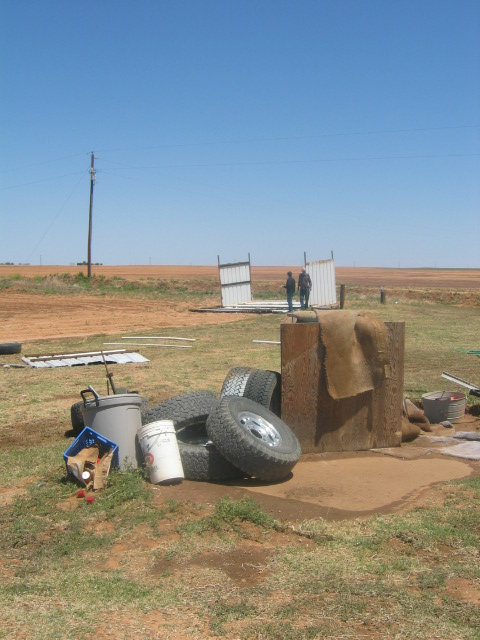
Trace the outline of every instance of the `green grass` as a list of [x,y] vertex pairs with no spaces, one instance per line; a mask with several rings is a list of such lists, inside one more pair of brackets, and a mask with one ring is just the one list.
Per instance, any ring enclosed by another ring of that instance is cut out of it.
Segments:
[[[142,472],[111,474],[107,488],[96,495],[93,506],[76,497],[77,485],[66,478],[62,455],[71,440],[64,435],[70,427],[70,407],[89,384],[103,394],[106,390],[105,368],[101,366],[63,369],[0,369],[0,567],[1,638],[46,639],[92,637],[101,626],[110,628],[116,637],[231,638],[263,640],[325,638],[440,638],[446,640],[479,639],[480,549],[480,477],[476,476],[435,489],[443,499],[400,515],[377,516],[357,521],[329,522],[319,518],[291,527],[277,521],[251,499],[217,501],[206,505],[162,499],[149,486]],[[221,325],[175,328],[175,335],[196,338],[193,350],[141,349],[150,360],[147,364],[112,367],[116,383],[144,394],[152,404],[176,394],[199,389],[218,391],[229,368],[242,365],[280,371],[280,347],[254,344],[253,339],[279,340],[281,316],[254,316]],[[389,291],[388,305],[379,305],[377,290],[348,291],[347,308],[372,312],[383,320],[406,322],[405,395],[417,400],[424,392],[452,387],[440,374],[444,370],[479,383],[479,359],[458,350],[479,348],[480,317],[476,306],[458,306],[457,299],[393,297]],[[156,281],[130,285],[119,279],[95,280],[91,285],[79,277],[24,282],[15,277],[1,280],[0,286],[32,287],[40,293],[63,290],[63,294],[177,296],[178,283]],[[92,338],[30,343],[29,352],[80,351],[97,348],[120,337],[99,335]],[[223,571],[235,551],[253,554],[236,577]],[[181,295],[203,296],[199,287]],[[3,361],[16,362],[19,356],[4,356]],[[242,571],[251,571],[250,578],[241,581]]]
[[[312,542],[308,548],[299,545],[295,537],[285,531],[285,542],[278,545],[279,530],[252,500],[221,501],[214,506],[211,518],[200,517],[174,504],[157,512],[157,523],[160,529],[172,519],[184,519],[190,526],[177,527],[178,539],[161,544],[162,553],[174,562],[176,569],[153,579],[142,571],[137,574],[132,564],[136,555],[110,572],[99,569],[117,544],[135,547],[139,526],[151,526],[152,500],[139,474],[118,474],[91,508],[85,504],[70,512],[54,508],[71,493],[72,487],[49,478],[41,492],[37,487],[2,511],[0,547],[4,566],[13,567],[12,575],[2,581],[0,594],[6,630],[28,629],[29,638],[75,637],[96,622],[98,611],[122,611],[126,617],[162,610],[173,616],[184,609],[194,613],[213,637],[232,637],[232,628],[238,638],[354,638],[361,628],[368,637],[436,638],[478,638],[480,612],[477,605],[458,598],[451,590],[452,581],[460,579],[479,584],[480,513],[470,505],[480,502],[480,483],[478,477],[449,484],[452,498],[441,508],[419,509],[404,515],[380,516],[364,521],[334,523],[318,520],[306,523],[299,534]],[[240,524],[247,522],[262,531],[262,543],[273,550],[265,556],[267,572],[259,584],[246,582],[240,589],[223,577],[220,590],[217,572],[190,571],[189,558],[240,547],[244,538]],[[98,533],[98,525],[113,518],[117,526],[110,532]],[[156,555],[145,547],[144,554]]]
[[[116,385],[140,391],[152,404],[176,394],[201,389],[209,389],[218,393],[227,372],[233,367],[243,365],[280,371],[280,346],[254,344],[252,340],[279,340],[281,318],[276,315],[255,316],[222,325],[175,328],[175,336],[195,338],[192,350],[142,348],[142,353],[151,361],[143,365],[111,367]],[[477,347],[480,331],[480,316],[477,308],[438,304],[421,305],[417,302],[403,301],[396,305],[381,305],[372,301],[369,305],[349,301],[349,309],[372,312],[383,320],[405,321],[406,331],[404,382],[404,394],[416,401],[426,392],[438,390],[452,390],[452,384],[440,376],[444,370],[479,385],[479,357],[457,351]],[[24,369],[0,369],[0,380],[3,391],[0,401],[0,426],[5,426],[1,439],[12,430],[17,441],[23,432],[27,443],[33,435],[44,432],[50,438],[53,430],[60,436],[69,428],[70,406],[81,399],[80,391],[91,385],[101,394],[106,393],[106,379],[104,366],[46,370]],[[105,348],[104,342],[117,342],[121,336],[98,335],[94,337],[57,341],[39,341],[28,344],[29,353],[50,353],[59,350],[71,352]],[[479,403],[480,399],[468,395],[468,404]],[[19,356],[4,356],[3,361],[17,361]]]
[[221,532],[226,528],[236,530],[236,523],[241,522],[249,522],[254,524],[263,529],[272,529],[280,526],[272,517],[264,513],[258,504],[250,498],[246,497],[237,501],[233,501],[229,499],[222,499],[217,502],[213,513],[207,517],[203,517],[197,520],[180,525],[179,531],[185,533],[190,533],[203,534],[214,531]]
[[46,276],[23,277],[18,274],[0,277],[0,290],[12,288],[20,292],[37,293],[41,295],[57,294],[62,295],[82,295],[103,296],[156,298],[161,295],[166,299],[196,300],[207,296],[218,295],[218,279],[208,278],[188,281],[188,285],[184,280],[173,278],[166,279],[148,278],[140,280],[130,280],[119,277],[106,277],[102,275],[94,275],[90,278],[79,272],[78,274],[58,273]]

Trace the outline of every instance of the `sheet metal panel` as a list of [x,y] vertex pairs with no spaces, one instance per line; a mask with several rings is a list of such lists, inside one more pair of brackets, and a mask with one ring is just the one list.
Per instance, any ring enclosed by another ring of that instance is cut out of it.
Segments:
[[[70,353],[68,356],[50,357],[47,360],[37,359],[39,357],[29,356],[22,357],[22,361],[31,367],[36,368],[55,368],[69,366],[83,366],[93,364],[103,364],[103,359],[101,355],[83,356],[70,357]],[[116,364],[137,363],[148,362],[148,359],[138,353],[133,353],[113,353],[105,356],[105,361],[109,364]]]
[[[194,311],[202,312],[233,313],[282,313],[286,314],[288,311],[288,303],[284,300],[273,300],[263,301],[259,300],[241,304],[212,308],[203,308],[195,309]],[[300,303],[297,301],[293,301],[293,310],[300,310]]]
[[307,262],[306,269],[310,276],[312,281],[312,287],[309,301],[309,305],[320,307],[327,307],[336,305],[337,301],[336,296],[335,269],[334,264],[334,259],[322,260],[311,262]]
[[240,263],[235,263],[219,265],[219,271],[221,287],[222,306],[229,306],[249,302],[252,300],[251,285],[250,262],[242,262]]

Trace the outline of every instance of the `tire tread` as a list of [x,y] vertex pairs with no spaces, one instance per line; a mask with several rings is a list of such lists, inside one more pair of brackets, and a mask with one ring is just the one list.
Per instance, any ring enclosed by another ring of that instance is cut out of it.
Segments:
[[243,396],[248,380],[251,375],[255,370],[252,368],[243,366],[233,368],[229,371],[223,383],[220,395],[220,399],[227,396]]
[[[249,475],[265,481],[278,481],[285,478],[299,459],[301,454],[300,445],[296,437],[286,424],[266,408],[249,399],[240,397],[227,397],[221,399],[215,410],[209,416],[206,427],[208,435],[222,455],[233,464]],[[291,451],[287,452],[275,450],[263,446],[247,434],[236,422],[232,415],[239,407],[254,412],[270,421],[277,427],[281,427],[283,432],[291,441]]]

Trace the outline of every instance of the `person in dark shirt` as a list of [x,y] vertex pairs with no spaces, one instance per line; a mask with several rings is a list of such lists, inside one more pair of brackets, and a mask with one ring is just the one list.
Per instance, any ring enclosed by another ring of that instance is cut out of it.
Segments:
[[293,312],[293,296],[295,292],[296,286],[295,280],[292,276],[292,272],[288,270],[286,284],[283,286],[286,290],[287,301],[288,305],[288,310]]
[[307,309],[309,300],[310,291],[312,284],[311,279],[305,268],[302,268],[301,272],[298,279],[298,287],[300,294],[300,303],[301,309]]

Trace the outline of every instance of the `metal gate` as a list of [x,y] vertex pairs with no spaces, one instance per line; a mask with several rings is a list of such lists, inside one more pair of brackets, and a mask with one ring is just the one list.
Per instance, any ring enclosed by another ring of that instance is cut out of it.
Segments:
[[312,280],[312,286],[309,301],[309,305],[319,307],[327,307],[336,305],[336,294],[335,271],[334,262],[333,258],[328,260],[321,260],[310,262],[306,262],[306,269]]
[[251,284],[250,253],[248,255],[248,261],[244,262],[220,264],[220,259],[217,255],[221,290],[222,306],[226,307],[252,302]]

